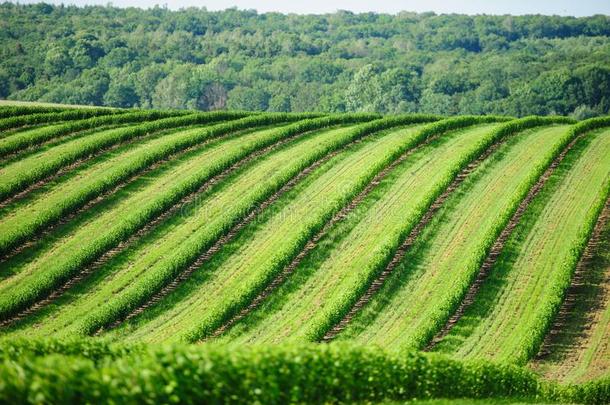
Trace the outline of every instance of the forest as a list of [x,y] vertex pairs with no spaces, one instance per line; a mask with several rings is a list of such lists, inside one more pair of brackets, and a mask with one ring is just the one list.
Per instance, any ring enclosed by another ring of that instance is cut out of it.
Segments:
[[551,16],[476,16],[402,12],[396,15],[342,11],[323,15],[305,15],[270,13],[233,9],[212,12],[200,7],[173,11],[163,7],[122,9],[110,6],[57,6],[46,4],[23,5],[7,2],[0,5],[0,99],[137,108],[212,110],[222,109],[279,112],[375,112],[389,114],[422,112],[432,114],[568,115],[581,120],[610,112],[610,17],[601,15],[582,18]]

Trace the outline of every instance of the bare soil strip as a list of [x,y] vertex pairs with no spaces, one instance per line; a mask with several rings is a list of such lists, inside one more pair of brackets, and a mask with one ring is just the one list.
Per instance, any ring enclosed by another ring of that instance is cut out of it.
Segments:
[[424,350],[429,351],[435,347],[450,331],[463,315],[468,307],[473,303],[478,292],[503,249],[505,244],[522,217],[529,205],[544,186],[569,151],[574,145],[584,134],[581,134],[574,139],[564,148],[530,190],[526,196],[521,202],[513,215],[492,246],[485,260],[481,266],[475,280],[471,285],[463,300],[458,308],[445,325],[430,342]]
[[210,179],[197,190],[184,197],[170,208],[150,222],[124,241],[119,243],[116,247],[107,251],[91,264],[85,267],[77,274],[61,286],[56,289],[45,298],[36,303],[12,317],[0,322],[0,328],[8,326],[32,314],[53,302],[71,288],[88,276],[104,265],[111,259],[130,246],[134,244],[158,225],[171,216],[175,214],[188,204],[194,201],[202,193],[207,191],[230,175],[236,170],[244,166],[255,159],[280,147],[295,139],[306,135],[314,131],[309,131],[297,135],[289,137],[250,154],[215,176]]
[[[595,326],[597,311],[603,309],[604,304],[610,297],[610,268],[606,269],[604,274],[591,274],[592,263],[596,258],[607,246],[601,243],[603,234],[610,220],[610,198],[608,198],[592,232],[591,236],[575,269],[571,284],[567,291],[562,305],[550,331],[545,338],[539,352],[534,361],[536,363],[544,361],[557,354],[565,359],[561,364],[578,362],[578,357],[573,354],[578,354]],[[576,308],[581,304],[583,308]],[[593,292],[591,286],[595,287]]]
[[207,338],[202,341],[204,341],[218,337],[224,333],[240,320],[244,318],[260,306],[268,297],[268,296],[280,286],[298,266],[305,257],[316,247],[318,243],[328,232],[335,224],[347,218],[387,175],[408,157],[418,150],[439,138],[443,134],[437,134],[427,139],[404,153],[397,159],[377,174],[366,187],[345,206],[326,223],[323,228],[306,243],[304,248],[299,253],[272,281],[253,299],[249,305],[244,308],[236,315],[230,319],[216,330]]

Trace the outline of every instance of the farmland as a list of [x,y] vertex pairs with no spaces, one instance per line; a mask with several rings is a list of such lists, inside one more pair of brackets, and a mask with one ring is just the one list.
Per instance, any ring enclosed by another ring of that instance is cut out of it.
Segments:
[[449,398],[601,403],[610,402],[610,279],[608,262],[610,218],[610,118],[469,116],[294,113],[196,112],[1,104],[0,109],[0,402],[234,402],[238,403],[343,402]]

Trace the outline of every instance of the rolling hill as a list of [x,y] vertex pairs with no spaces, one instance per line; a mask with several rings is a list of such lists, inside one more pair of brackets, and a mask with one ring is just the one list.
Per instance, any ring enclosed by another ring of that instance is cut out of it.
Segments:
[[1,105],[0,120],[0,401],[46,402],[97,401],[138,402],[144,398],[158,402],[340,402],[443,398],[502,398],[600,403],[610,401],[610,268],[607,254],[610,250],[610,117],[578,121],[560,116],[536,117],[404,115],[163,111],[33,105]]

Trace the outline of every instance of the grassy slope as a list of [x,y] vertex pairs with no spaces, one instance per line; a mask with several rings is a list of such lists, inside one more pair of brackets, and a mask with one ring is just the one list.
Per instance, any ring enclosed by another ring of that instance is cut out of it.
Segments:
[[531,185],[558,152],[559,147],[567,138],[567,126],[557,126],[548,128],[528,130],[511,138],[484,162],[449,198],[409,251],[387,284],[346,330],[340,339],[351,339],[368,344],[374,343],[385,347],[417,349],[426,344],[432,335],[444,324],[463,296],[485,257],[486,253]]
[[[185,295],[184,291],[199,289],[207,292],[203,295],[196,294],[183,298],[173,310],[147,322],[132,338],[146,335],[146,339],[157,340],[185,337],[192,328],[208,327],[226,315],[226,304],[245,301],[273,274],[278,271],[287,260],[298,251],[298,246],[305,241],[310,233],[347,202],[349,198],[365,185],[375,173],[387,164],[388,156],[413,144],[417,131],[412,128],[392,131],[383,137],[375,136],[341,153],[316,171],[302,184],[281,200],[292,200],[288,206],[282,208],[282,201],[272,206],[266,215],[272,215],[267,224],[255,235],[260,237],[243,246],[243,250],[252,253],[235,256],[235,262],[230,261],[223,266],[217,266],[214,262],[204,265],[205,272],[198,272],[190,283],[175,295]],[[191,311],[199,311],[199,322],[190,316]],[[186,332],[172,336],[182,326]]]
[[[464,157],[473,153],[489,136],[495,125],[486,125],[450,133],[415,153],[404,161],[395,171],[382,182],[379,189],[363,202],[366,209],[355,214],[356,224],[350,229],[344,230],[338,225],[339,233],[331,231],[327,238],[328,244],[322,243],[312,253],[313,260],[305,261],[295,272],[295,279],[277,292],[275,309],[273,304],[261,310],[261,321],[252,323],[242,331],[234,333],[236,342],[277,342],[287,340],[315,340],[320,338],[335,320],[336,314],[345,312],[379,270],[404,236],[418,220],[437,193],[444,188],[464,161]],[[319,250],[326,250],[331,253],[321,254]],[[301,272],[307,277],[299,277]]]
[[30,184],[52,173],[82,157],[87,156],[101,145],[112,145],[122,141],[121,135],[124,131],[124,128],[95,131],[87,136],[74,139],[49,148],[43,148],[39,151],[21,159],[12,162],[0,168],[0,196],[5,197],[10,195]]
[[553,342],[550,355],[542,360],[537,360],[532,364],[535,370],[541,373],[548,379],[565,382],[582,382],[609,375],[610,367],[610,220],[603,229],[598,244],[593,253],[593,257],[587,264],[575,297],[575,301],[557,336],[553,336]]
[[104,119],[104,116],[119,116],[124,114],[126,110],[92,109],[73,109],[56,112],[43,112],[24,115],[4,116],[0,117],[0,138],[4,137],[3,131],[24,127],[46,123],[54,123],[63,122],[67,124],[87,118],[91,118],[95,117]]
[[98,131],[122,125],[140,123],[154,119],[167,118],[172,116],[172,112],[157,112],[153,111],[149,112],[137,111],[139,112],[125,112],[121,114],[112,114],[70,121],[53,125],[29,126],[23,130],[15,132],[7,133],[3,131],[0,141],[0,156],[15,155],[19,155],[26,151],[34,151],[39,148],[44,144],[56,144],[63,141],[74,139],[91,132],[92,129]]
[[[99,327],[99,318],[103,317],[106,322],[113,321],[118,310],[129,310],[158,290],[171,275],[175,276],[189,260],[197,257],[202,249],[191,249],[194,234],[202,245],[209,245],[258,203],[295,175],[312,160],[325,155],[330,149],[348,141],[352,127],[318,131],[296,140],[281,149],[257,159],[239,170],[215,188],[202,195],[192,204],[186,207],[142,242],[123,252],[121,256],[102,268],[99,273],[108,275],[107,279],[98,280],[100,284],[88,284],[69,303],[57,308],[53,315],[36,321],[36,332],[44,336],[53,333],[65,335],[86,333],[92,329],[91,322],[96,323],[95,327]],[[134,299],[134,294],[138,295],[138,300]]]
[[126,145],[117,150],[106,153],[91,161],[53,180],[41,188],[0,208],[0,249],[31,237],[40,229],[58,219],[110,187],[134,172],[133,166],[142,161],[155,160],[148,158],[163,147],[177,141],[194,133],[203,132],[203,126],[186,129],[165,133],[160,137],[154,137],[140,143]]
[[49,240],[43,240],[35,252],[27,251],[0,265],[0,270],[13,275],[0,284],[0,308],[4,310],[19,301],[27,301],[25,297],[31,298],[50,288],[68,277],[81,267],[118,243],[188,193],[194,191],[209,178],[237,159],[276,139],[282,127],[245,134],[229,140],[219,140],[195,149],[171,164],[163,166],[140,179],[108,200],[103,207],[85,215],[84,221],[78,221],[68,226],[66,232],[57,232],[51,244]]
[[176,153],[188,147],[193,147],[215,138],[212,132],[227,124],[222,123],[210,127],[207,131],[200,126],[195,126],[172,132],[137,143],[127,145],[117,150],[104,154],[90,164],[86,164],[67,174],[57,181],[25,198],[0,209],[0,251],[32,236],[39,230],[95,197],[134,174],[167,157],[169,153]]
[[610,179],[610,130],[602,130],[586,135],[568,154],[541,192],[527,209],[521,221],[507,242],[501,255],[482,286],[473,304],[448,335],[437,345],[437,351],[452,354],[458,357],[481,358],[524,363],[538,350],[537,344],[550,324],[555,311],[569,282],[569,278],[578,258],[578,254],[602,203],[606,200]]

